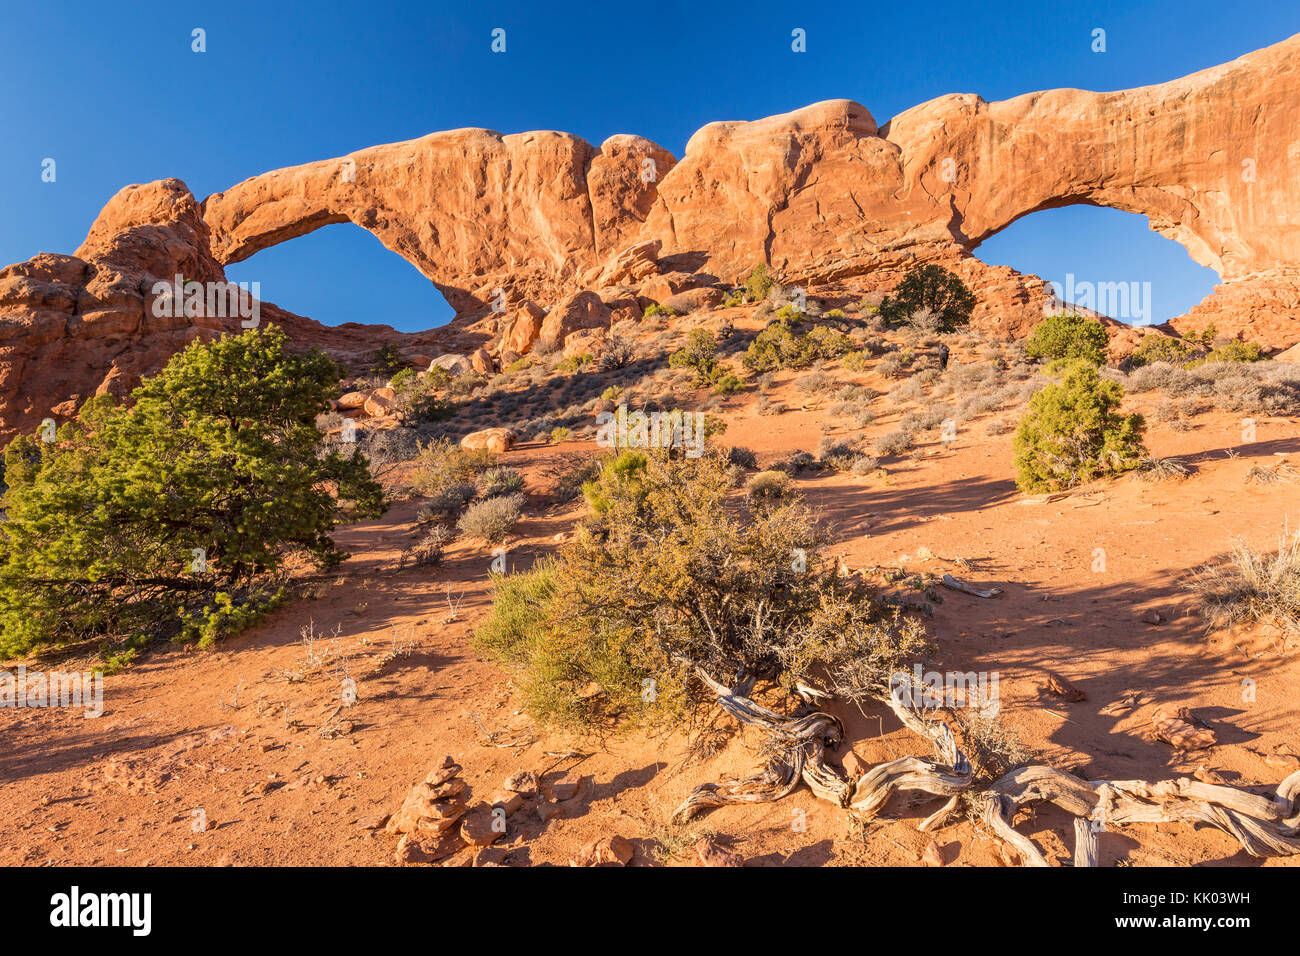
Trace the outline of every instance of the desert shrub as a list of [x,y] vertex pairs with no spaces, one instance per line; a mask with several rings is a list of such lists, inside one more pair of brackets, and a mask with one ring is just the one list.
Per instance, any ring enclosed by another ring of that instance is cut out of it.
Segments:
[[814,394],[826,391],[835,385],[823,372],[813,371],[800,376],[795,381],[796,388],[810,394]]
[[484,498],[489,498],[518,493],[524,488],[524,476],[515,469],[508,467],[494,467],[486,470],[478,477],[478,492]]
[[514,494],[479,501],[469,506],[456,524],[458,528],[465,536],[490,544],[502,542],[521,518],[524,495]]
[[478,494],[475,484],[467,482],[454,482],[440,488],[431,495],[421,508],[417,520],[421,522],[426,522],[456,515]]
[[389,343],[379,347],[372,358],[372,364],[376,372],[383,376],[392,376],[402,368],[402,361],[399,347],[395,344]]
[[699,388],[713,383],[724,374],[725,367],[719,365],[715,358],[717,347],[713,335],[704,329],[695,329],[688,335],[686,346],[669,356],[669,367],[687,369],[693,373],[693,384]]
[[570,502],[582,495],[583,486],[598,477],[603,461],[600,456],[590,456],[577,459],[561,469],[557,477],[554,493],[559,502]]
[[1223,565],[1203,567],[1188,584],[1202,599],[1201,614],[1210,628],[1224,628],[1242,625],[1270,624],[1281,630],[1287,642],[1300,633],[1300,533],[1282,536],[1274,553],[1257,552],[1244,542],[1239,542]]
[[859,372],[865,372],[870,366],[871,354],[869,350],[861,349],[849,353],[844,356],[841,363],[844,368],[850,371]]
[[446,544],[451,540],[453,534],[450,528],[442,524],[437,524],[421,532],[416,541],[404,550],[399,559],[399,570],[408,567],[418,568],[435,567],[441,564]]
[[785,497],[790,492],[790,482],[789,475],[783,471],[772,470],[757,473],[750,478],[746,484],[746,491],[751,499],[777,499]]
[[774,284],[774,278],[769,274],[765,264],[760,263],[752,269],[744,284],[745,296],[752,302],[760,302],[766,300]]
[[520,372],[532,368],[535,363],[534,359],[530,356],[524,356],[512,362],[506,369],[511,373]]
[[995,419],[986,424],[984,429],[986,434],[992,436],[1001,435],[1014,430],[1017,424],[1008,416]]
[[859,452],[849,444],[837,441],[826,435],[819,444],[818,451],[819,464],[823,467],[838,471],[849,471],[861,456]]
[[643,318],[649,319],[658,316],[663,316],[667,318],[675,317],[678,313],[670,307],[657,303],[653,303],[643,309]]
[[877,363],[876,369],[884,378],[891,379],[902,377],[907,371],[909,359],[901,353],[894,352],[886,355]]
[[925,265],[910,271],[894,292],[883,300],[879,308],[879,314],[888,325],[899,325],[910,320],[923,311],[933,331],[950,332],[967,324],[976,301],[974,296],[958,276],[936,265]]
[[447,421],[455,414],[456,406],[451,402],[441,398],[435,392],[440,388],[446,388],[451,381],[445,369],[435,366],[435,371],[441,373],[445,378],[428,373],[417,373],[414,369],[404,368],[391,378],[389,385],[394,389],[394,401],[397,412],[409,424],[428,423]]
[[804,471],[816,468],[818,463],[816,457],[808,452],[800,451],[794,453],[784,461],[776,466],[789,475],[795,475]]
[[915,433],[900,429],[880,436],[875,441],[872,446],[873,453],[879,457],[891,457],[901,455],[912,449],[915,443]]
[[1236,340],[1232,340],[1212,350],[1206,357],[1206,362],[1258,362],[1267,358],[1259,343]]
[[743,381],[737,374],[728,372],[719,376],[713,387],[713,391],[719,395],[729,395],[738,393],[744,391],[745,386]]
[[742,365],[756,372],[766,372],[788,367],[804,367],[812,362],[812,354],[794,330],[790,321],[784,318],[778,318],[765,327],[751,343],[742,358]]
[[876,411],[869,407],[859,407],[854,412],[852,418],[854,425],[860,428],[864,428],[871,424],[876,419],[877,415]]
[[602,371],[612,371],[625,368],[634,360],[636,353],[636,347],[634,342],[622,335],[611,335],[607,339],[596,359],[596,367]]
[[754,452],[747,448],[740,446],[732,446],[726,453],[727,460],[732,464],[743,469],[750,470],[757,468],[757,458]]
[[131,407],[119,406],[108,396],[93,397],[50,443],[27,435],[14,438],[5,452],[5,521],[0,522],[0,658],[23,654],[45,646],[92,639],[145,641],[160,636],[206,644],[251,622],[282,599],[283,566],[288,559],[301,557],[321,567],[332,567],[345,557],[330,536],[339,521],[378,516],[384,511],[383,492],[370,475],[364,455],[327,450],[315,419],[329,409],[342,369],[319,351],[292,352],[281,329],[272,326],[206,343],[194,342],[133,391]]
[[570,356],[562,359],[555,366],[556,370],[560,372],[574,372],[593,362],[593,356],[588,353]]
[[1145,392],[1157,390],[1173,390],[1181,387],[1182,383],[1190,383],[1194,380],[1186,371],[1166,362],[1152,361],[1133,370],[1128,377],[1128,388],[1134,392]]
[[410,474],[411,488],[420,495],[431,497],[452,486],[471,482],[481,473],[493,465],[496,456],[484,449],[470,450],[463,449],[446,438],[439,438],[420,448]]
[[547,441],[554,444],[562,443],[568,440],[571,436],[571,431],[568,427],[562,426],[558,426],[551,429],[546,436]]
[[849,469],[852,474],[860,477],[865,476],[874,472],[879,468],[879,460],[873,456],[865,455],[859,455],[853,460]]
[[582,486],[582,493],[595,514],[602,515],[609,510],[612,500],[619,496],[629,499],[638,498],[640,494],[641,481],[648,465],[648,456],[641,451],[624,450],[603,460],[598,474]]
[[605,535],[581,534],[563,546],[549,576],[516,583],[499,616],[495,608],[479,642],[497,658],[516,664],[527,703],[537,717],[586,726],[599,720],[672,726],[715,695],[699,678],[699,667],[716,679],[763,681],[790,692],[800,684],[858,699],[884,692],[891,675],[931,649],[922,630],[866,589],[844,582],[823,554],[824,540],[809,509],[796,497],[731,508],[732,470],[720,456],[686,459],[652,455],[638,496],[614,495],[607,513]]
[[829,360],[845,355],[853,350],[853,342],[849,336],[825,325],[817,324],[807,334],[807,339],[810,347],[817,358]]
[[1147,333],[1129,359],[1129,365],[1133,367],[1142,367],[1157,362],[1180,364],[1199,358],[1202,353],[1196,347],[1184,340],[1156,333]]
[[1099,321],[1075,314],[1058,314],[1044,319],[1032,332],[1025,346],[1026,353],[1031,357],[1044,361],[1081,359],[1096,365],[1104,364],[1109,340],[1105,328]]
[[1141,439],[1144,425],[1141,415],[1123,415],[1119,410],[1124,390],[1113,380],[1102,379],[1095,367],[1081,360],[1067,373],[1061,382],[1047,385],[1030,400],[1028,411],[1019,424],[1014,441],[1018,488],[1029,493],[1058,490],[1135,467],[1143,452]]

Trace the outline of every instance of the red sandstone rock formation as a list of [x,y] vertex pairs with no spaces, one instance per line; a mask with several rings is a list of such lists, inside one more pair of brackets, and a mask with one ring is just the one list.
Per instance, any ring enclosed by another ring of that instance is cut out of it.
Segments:
[[565,322],[541,319],[525,300],[552,306],[588,289],[602,290],[598,318],[572,327],[594,327],[636,312],[639,296],[678,294],[706,273],[728,283],[764,261],[790,281],[810,284],[855,278],[866,288],[888,290],[914,265],[935,261],[959,272],[981,299],[974,323],[986,331],[1023,335],[1042,317],[1050,293],[1041,279],[981,263],[974,254],[982,241],[1029,212],[1083,202],[1138,212],[1224,279],[1213,295],[1172,324],[1181,330],[1207,324],[1281,348],[1295,344],[1300,313],[1300,205],[1294,157],[1300,142],[1300,40],[1299,35],[1229,63],[1160,85],[1112,93],[1054,90],[991,103],[969,93],[946,96],[912,108],[880,127],[861,104],[836,99],[758,121],[709,124],[693,136],[681,161],[639,136],[613,136],[598,149],[569,133],[537,132],[503,136],[486,130],[449,131],[253,177],[198,204],[177,179],[125,188],[108,203],[75,256],[42,255],[0,271],[0,438],[53,412],[66,415],[94,391],[126,389],[191,339],[237,328],[237,322],[205,315],[160,319],[151,311],[153,283],[179,275],[202,282],[225,282],[222,266],[330,223],[351,221],[369,230],[436,284],[459,314],[450,328],[409,337],[384,326],[326,327],[263,303],[262,320],[281,323],[297,341],[319,343],[347,360],[392,341],[423,357],[493,345],[498,353],[521,354]]

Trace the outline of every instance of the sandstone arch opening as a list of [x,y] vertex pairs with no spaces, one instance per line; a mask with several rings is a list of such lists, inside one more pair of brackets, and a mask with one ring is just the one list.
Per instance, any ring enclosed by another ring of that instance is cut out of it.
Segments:
[[330,225],[263,249],[247,259],[226,266],[227,277],[234,282],[259,282],[262,299],[333,328],[348,323],[392,326],[396,331],[414,333],[436,329],[449,323],[456,313],[437,287],[407,261],[384,246],[374,234],[349,222]]
[[1085,203],[1029,212],[978,245],[974,253],[986,264],[1007,266],[1052,282],[1059,298],[1070,304],[1093,310],[1130,325],[1160,324],[1187,312],[1210,294],[1221,280],[1217,272],[1194,261],[1184,246],[1150,229],[1147,216]]

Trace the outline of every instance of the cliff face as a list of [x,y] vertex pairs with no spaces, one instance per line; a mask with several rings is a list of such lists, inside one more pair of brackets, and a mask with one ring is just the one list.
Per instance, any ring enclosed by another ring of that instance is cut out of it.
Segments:
[[420,354],[476,344],[500,332],[488,305],[503,292],[512,309],[526,300],[552,305],[579,291],[624,281],[628,261],[664,274],[699,273],[730,283],[764,260],[791,280],[812,284],[860,276],[873,288],[888,289],[913,265],[935,261],[959,272],[981,297],[976,326],[1001,334],[1022,335],[1042,316],[1047,295],[1042,280],[978,261],[978,244],[1029,212],[1083,202],[1147,215],[1153,229],[1184,245],[1196,260],[1219,271],[1224,283],[1174,327],[1215,325],[1275,347],[1295,344],[1300,307],[1300,48],[1299,35],[1229,63],[1160,85],[1112,93],[1054,90],[991,103],[968,94],[949,95],[908,110],[881,127],[863,105],[838,99],[758,121],[709,124],[693,135],[680,162],[647,139],[615,135],[599,147],[557,131],[505,135],[474,129],[449,131],[256,176],[198,203],[177,179],[125,188],[108,203],[74,256],[42,255],[0,271],[0,435],[67,410],[95,391],[126,388],[193,338],[239,327],[238,322],[205,314],[159,319],[151,308],[153,283],[178,275],[201,282],[224,282],[223,266],[330,223],[350,221],[370,231],[434,282],[459,314],[451,329],[403,337],[386,327],[330,329],[264,303],[263,318],[284,324],[295,338],[348,354],[393,340]]

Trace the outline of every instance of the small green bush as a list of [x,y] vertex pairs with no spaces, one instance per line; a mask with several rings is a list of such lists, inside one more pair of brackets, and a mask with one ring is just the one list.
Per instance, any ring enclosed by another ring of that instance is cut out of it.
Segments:
[[656,303],[654,303],[645,308],[643,312],[643,318],[652,318],[658,316],[663,316],[667,318],[675,317],[678,313],[670,307]]
[[696,328],[688,336],[686,346],[670,355],[668,364],[670,368],[683,368],[691,370],[694,374],[693,384],[697,387],[704,387],[716,381],[725,372],[714,357],[717,349],[716,343],[712,334],[706,330]]
[[613,497],[618,494],[633,498],[638,497],[641,479],[648,465],[647,455],[639,451],[625,450],[602,461],[600,470],[596,476],[582,485],[582,492],[592,510],[598,515],[604,514],[609,508]]
[[1027,412],[1018,426],[1013,444],[1018,487],[1028,493],[1055,491],[1137,467],[1144,453],[1142,441],[1144,422],[1139,414],[1123,415],[1119,410],[1124,391],[1118,383],[1101,377],[1096,367],[1081,359],[1068,371],[1061,382],[1048,385],[1031,398]]
[[572,372],[577,371],[593,361],[593,356],[587,352],[583,354],[571,356],[563,359],[556,364],[556,370],[562,372]]
[[1233,340],[1213,350],[1206,357],[1206,362],[1257,362],[1267,359],[1259,343]]
[[1099,321],[1076,314],[1060,314],[1047,318],[1034,329],[1025,346],[1025,351],[1030,357],[1045,361],[1061,359],[1081,359],[1099,366],[1105,362],[1109,338],[1105,328]]
[[765,264],[761,263],[754,267],[744,284],[745,294],[750,302],[760,302],[767,299],[775,281],[769,274]]
[[1148,333],[1143,338],[1138,347],[1130,357],[1129,364],[1133,367],[1141,367],[1157,362],[1164,362],[1172,364],[1182,364],[1199,358],[1202,352],[1187,341],[1158,333]]
[[745,389],[744,381],[739,376],[734,373],[729,372],[720,376],[714,384],[713,390],[716,394],[723,395],[729,395],[741,392]]

